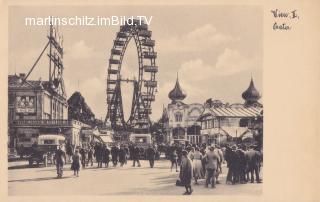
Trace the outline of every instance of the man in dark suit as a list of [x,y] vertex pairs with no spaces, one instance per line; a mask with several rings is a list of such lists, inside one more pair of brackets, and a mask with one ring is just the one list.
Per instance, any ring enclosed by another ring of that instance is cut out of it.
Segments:
[[141,167],[140,160],[139,162],[140,154],[140,150],[137,146],[134,148],[133,155],[133,167],[135,167],[135,162],[139,163],[138,164],[138,167]]
[[118,150],[119,156],[119,162],[121,167],[123,167],[124,163],[125,165],[126,157],[126,152],[123,145],[121,145],[119,151]]
[[149,161],[150,167],[153,168],[154,166],[155,156],[156,152],[154,148],[150,145],[147,150],[147,158]]
[[212,188],[215,188],[216,181],[215,174],[218,168],[220,160],[220,156],[215,152],[214,151],[214,146],[210,146],[209,149],[209,151],[205,154],[204,158],[206,159],[206,169],[207,175],[206,182],[206,186],[207,188],[211,181]]
[[251,175],[251,183],[254,183],[254,175],[255,173],[257,183],[261,183],[262,182],[259,175],[260,175],[260,165],[262,157],[261,156],[261,152],[257,150],[254,149],[254,146],[251,146],[249,150],[247,152],[248,168]]
[[60,145],[59,144],[58,148],[55,153],[56,164],[57,174],[57,178],[62,178],[63,172],[63,167],[65,163],[66,158],[66,154],[65,153],[62,149]]

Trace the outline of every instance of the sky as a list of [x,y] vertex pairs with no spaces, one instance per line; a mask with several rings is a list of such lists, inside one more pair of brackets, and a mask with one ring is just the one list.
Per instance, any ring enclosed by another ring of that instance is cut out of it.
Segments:
[[[204,103],[206,99],[211,98],[230,103],[243,103],[242,92],[247,89],[252,75],[256,87],[262,95],[263,59],[263,9],[258,6],[180,6],[161,6],[55,6],[45,7],[19,6],[9,7],[9,74],[27,73],[46,44],[48,30],[48,26],[25,26],[24,17],[47,17],[51,15],[59,17],[87,16],[91,17],[102,16],[135,16],[140,15],[153,16],[149,29],[152,33],[152,37],[156,42],[155,50],[158,54],[156,63],[159,68],[156,78],[158,82],[158,92],[156,96],[156,100],[152,105],[153,112],[151,116],[153,120],[159,119],[163,109],[170,101],[167,94],[173,89],[178,72],[181,86],[188,93],[184,103]],[[59,30],[63,35],[64,56],[63,61],[65,67],[64,74],[67,96],[70,97],[74,91],[80,91],[97,118],[104,119],[107,112],[106,97],[105,93],[108,61],[115,36],[120,26],[60,26]],[[138,73],[138,61],[134,43],[132,40],[127,49],[121,71],[123,78],[131,78]],[[29,78],[37,80],[41,77],[42,81],[48,79],[48,58],[43,56]],[[123,84],[122,87],[125,115],[127,119],[131,105],[132,89],[130,84]]]

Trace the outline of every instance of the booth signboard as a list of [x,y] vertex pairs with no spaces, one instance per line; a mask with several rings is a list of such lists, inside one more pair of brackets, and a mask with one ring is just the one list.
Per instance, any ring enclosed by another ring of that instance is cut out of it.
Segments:
[[34,113],[36,112],[35,103],[35,96],[17,96],[16,99],[16,112],[19,113]]

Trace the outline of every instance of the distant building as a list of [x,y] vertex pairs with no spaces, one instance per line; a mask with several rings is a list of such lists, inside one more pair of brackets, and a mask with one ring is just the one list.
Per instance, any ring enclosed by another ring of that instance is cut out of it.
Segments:
[[244,140],[248,138],[254,139],[254,137],[259,135],[262,131],[263,125],[263,108],[262,104],[258,102],[261,96],[254,86],[253,80],[252,78],[250,84],[247,90],[243,92],[242,96],[245,101],[244,104],[225,104],[218,100],[214,100],[210,99],[206,101],[205,108],[198,120],[201,122],[201,135],[202,143],[214,143],[219,144],[233,141]]
[[201,142],[200,137],[200,128],[201,130],[200,122],[197,121],[199,117],[202,113],[204,109],[203,105],[198,103],[186,104],[183,101],[187,95],[180,85],[178,77],[176,83],[173,89],[169,93],[169,98],[171,99],[171,103],[168,104],[167,108],[164,109],[163,114],[161,119],[166,121],[162,121],[165,128],[166,133],[167,137],[167,142],[171,144],[174,143],[187,143],[185,142],[193,143],[197,143]]

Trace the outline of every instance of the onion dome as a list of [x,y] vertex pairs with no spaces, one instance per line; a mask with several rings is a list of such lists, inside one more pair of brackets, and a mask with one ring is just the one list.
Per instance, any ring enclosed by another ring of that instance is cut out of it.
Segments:
[[261,97],[261,96],[257,89],[255,88],[254,83],[252,78],[251,77],[251,81],[249,86],[247,90],[242,93],[242,97],[245,101],[246,104],[252,104],[258,101]]
[[168,96],[173,102],[177,101],[181,101],[186,98],[187,94],[185,92],[181,87],[179,83],[179,80],[177,75],[177,78],[176,83],[174,89],[169,92]]

